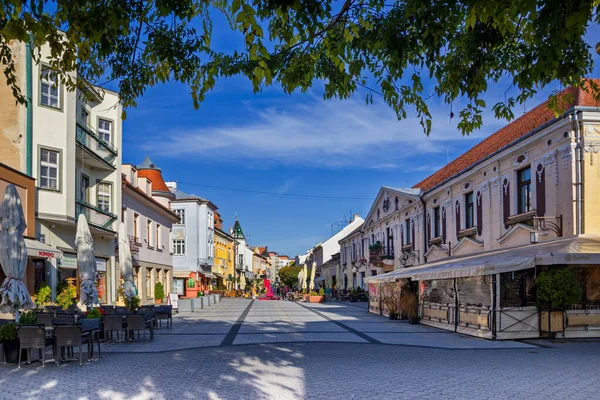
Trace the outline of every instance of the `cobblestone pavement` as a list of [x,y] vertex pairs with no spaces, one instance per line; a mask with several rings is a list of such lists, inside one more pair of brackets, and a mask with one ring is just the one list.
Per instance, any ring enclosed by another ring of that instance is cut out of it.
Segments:
[[490,342],[399,322],[368,314],[363,308],[340,304],[301,305],[279,301],[255,301],[226,299],[219,304],[196,313],[176,316],[173,329],[158,329],[155,342],[127,344],[121,343],[105,345],[102,359],[81,366],[68,362],[58,367],[49,362],[44,370],[37,361],[20,369],[5,365],[0,366],[0,399],[188,399],[306,399],[311,398],[346,399],[351,398],[402,399],[407,398],[454,399],[584,399],[597,398],[600,387],[600,342],[552,343],[546,348],[515,342]]

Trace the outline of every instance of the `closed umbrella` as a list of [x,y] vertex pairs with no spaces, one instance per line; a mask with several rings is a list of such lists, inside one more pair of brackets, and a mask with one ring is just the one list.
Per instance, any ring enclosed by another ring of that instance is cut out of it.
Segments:
[[317,268],[316,262],[313,262],[311,270],[310,280],[309,291],[313,291],[315,288],[314,279],[315,281],[316,266]]
[[78,217],[76,237],[75,244],[77,248],[77,263],[80,281],[80,303],[88,307],[93,307],[98,305],[98,295],[95,281],[97,268],[95,257],[93,251],[93,239],[91,235],[87,221],[84,214],[80,214]]
[[23,235],[26,228],[26,223],[20,198],[14,185],[9,184],[6,189],[4,197],[0,205],[0,224],[2,228],[0,232],[0,263],[6,276],[0,288],[0,311],[14,313],[17,322],[19,318],[19,308],[31,309],[35,308],[23,280],[25,275],[27,263],[27,251]]
[[326,272],[326,279],[325,284],[327,288],[331,288],[332,284],[331,275],[331,273],[329,269]]
[[298,286],[297,286],[300,290],[302,286],[303,273],[302,269],[301,269],[298,274]]
[[132,257],[129,244],[126,227],[124,223],[121,223],[119,229],[119,257],[121,278],[123,279],[123,288],[124,296],[128,299],[130,299],[136,295],[136,288],[133,277],[133,272]]
[[347,284],[347,289],[353,289],[352,271],[352,267],[351,266],[347,266],[346,268]]
[[240,287],[240,289],[244,290],[246,286],[245,272],[243,271],[242,270],[240,277],[239,283]]
[[308,273],[306,264],[305,263],[303,267],[302,280],[302,290],[306,290],[307,288],[307,284],[306,280],[308,279]]
[[341,272],[340,265],[339,262],[336,266],[336,289],[341,289],[341,285],[340,287],[341,281]]

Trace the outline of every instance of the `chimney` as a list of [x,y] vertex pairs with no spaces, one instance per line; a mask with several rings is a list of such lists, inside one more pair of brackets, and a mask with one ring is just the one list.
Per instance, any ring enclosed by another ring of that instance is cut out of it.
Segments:
[[166,186],[170,189],[177,189],[177,182],[173,182],[175,181],[171,182],[165,182]]
[[354,214],[350,222],[351,223],[357,220],[360,216],[358,214]]

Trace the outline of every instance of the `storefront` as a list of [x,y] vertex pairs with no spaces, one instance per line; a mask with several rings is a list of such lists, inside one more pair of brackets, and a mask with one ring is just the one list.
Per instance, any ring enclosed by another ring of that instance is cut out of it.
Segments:
[[[70,285],[75,287],[79,297],[79,279],[77,265],[77,253],[64,252],[64,253],[57,266],[57,284],[63,281],[67,281]],[[109,259],[101,257],[96,257],[96,265],[97,269],[96,280],[96,285],[98,292],[98,299],[101,304],[107,304],[107,299],[106,289],[107,281],[107,273],[110,261]]]
[[419,282],[419,313],[422,324],[489,339],[513,339],[536,338],[545,330],[549,315],[536,307],[535,287],[537,274],[546,269],[566,266],[574,272],[582,293],[581,300],[563,313],[562,327],[556,332],[558,337],[600,337],[600,242],[600,237],[590,236],[581,236],[555,240],[544,243],[471,256],[451,258],[413,268],[408,268],[366,279],[370,282],[369,289],[373,300],[369,307],[371,312],[382,313],[375,303],[375,298],[383,298],[386,294],[381,292],[381,285],[387,282],[395,282],[406,277]]

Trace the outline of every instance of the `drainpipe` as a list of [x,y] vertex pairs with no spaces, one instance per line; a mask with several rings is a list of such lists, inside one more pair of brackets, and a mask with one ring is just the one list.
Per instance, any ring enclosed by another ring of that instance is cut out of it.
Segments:
[[427,249],[427,227],[426,208],[426,204],[423,198],[423,194],[419,197],[423,207],[423,242],[422,250],[423,252],[423,263],[427,263],[427,257],[425,256]]
[[33,137],[33,125],[32,121],[33,117],[32,82],[32,61],[31,46],[32,38],[30,34],[29,42],[28,40],[26,43],[26,96],[28,102],[26,108],[26,172],[28,176],[32,176],[32,159]]
[[580,121],[578,115],[579,113],[576,109],[571,119],[575,121],[574,122],[576,137],[575,157],[576,175],[575,179],[576,195],[576,234],[580,236],[583,232],[583,218],[582,214],[583,200],[583,180],[582,176],[583,172],[584,153],[582,139],[582,133],[580,127]]

